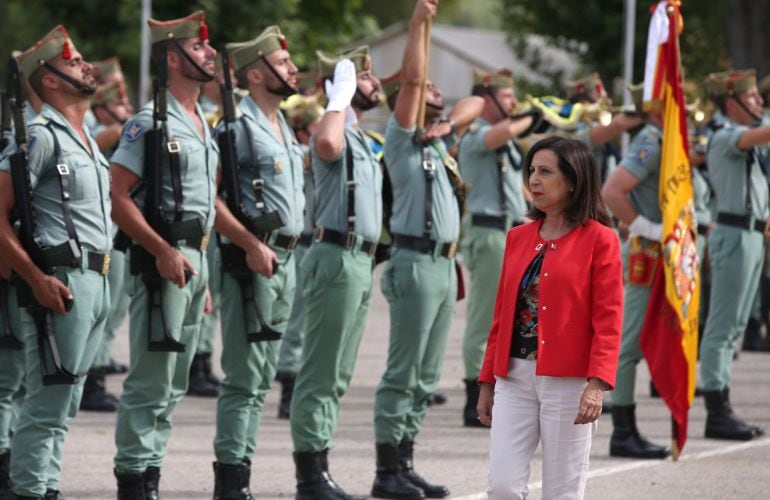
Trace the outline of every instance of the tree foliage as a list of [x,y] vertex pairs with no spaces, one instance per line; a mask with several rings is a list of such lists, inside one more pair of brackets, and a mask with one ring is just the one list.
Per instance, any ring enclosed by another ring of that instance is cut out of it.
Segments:
[[[624,32],[624,0],[583,0],[579,2],[567,2],[560,0],[501,0],[503,5],[503,16],[506,27],[515,47],[522,35],[533,33],[543,35],[552,43],[573,53],[582,63],[584,73],[598,71],[606,83],[622,75]],[[720,0],[683,1],[682,11],[686,27],[680,40],[684,72],[687,78],[700,82],[709,72],[726,69],[730,66],[726,28],[726,19],[731,15],[726,1]],[[647,34],[650,16],[650,8],[658,2],[651,0],[638,0],[636,7],[636,24],[634,34],[634,80],[639,82],[643,77]]]

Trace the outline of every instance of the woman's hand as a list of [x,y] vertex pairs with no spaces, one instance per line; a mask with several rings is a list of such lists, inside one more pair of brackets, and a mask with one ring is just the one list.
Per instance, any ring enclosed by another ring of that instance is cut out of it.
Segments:
[[591,378],[583,392],[580,401],[577,415],[574,424],[587,424],[596,421],[601,414],[602,404],[605,386],[605,382],[596,378]]
[[486,426],[491,426],[492,420],[492,412],[494,392],[494,385],[487,383],[480,383],[478,403],[477,404],[477,412],[480,423]]

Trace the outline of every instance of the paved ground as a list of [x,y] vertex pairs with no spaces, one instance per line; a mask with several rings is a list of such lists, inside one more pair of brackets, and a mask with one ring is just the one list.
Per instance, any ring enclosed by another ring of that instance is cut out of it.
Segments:
[[[770,499],[770,437],[746,443],[721,442],[702,438],[705,413],[701,399],[697,399],[691,412],[690,435],[684,455],[679,462],[615,459],[607,456],[611,423],[608,416],[603,416],[593,446],[586,498],[606,500],[667,499],[693,498],[704,499],[731,498]],[[463,375],[460,346],[465,317],[465,302],[460,302],[451,333],[440,388],[450,397],[447,405],[431,408],[416,448],[416,466],[427,477],[448,484],[455,498],[485,498],[488,432],[482,429],[467,429],[461,426],[461,409],[464,402]],[[375,387],[384,368],[389,320],[386,305],[378,286],[350,392],[343,401],[337,445],[330,456],[332,476],[351,493],[365,495],[370,491],[374,468],[372,405]],[[210,499],[213,488],[212,453],[216,403],[213,399],[185,398],[176,411],[169,453],[162,468],[161,493],[164,499]],[[62,488],[68,499],[115,499],[115,485],[112,473],[114,414],[81,413],[72,424],[65,448]],[[294,496],[294,475],[288,422],[276,419],[277,389],[268,398],[259,438],[259,447],[253,461],[252,490],[256,498],[285,498]],[[732,400],[740,415],[750,421],[770,429],[770,354],[743,353],[735,366]],[[641,365],[638,380],[638,417],[643,434],[661,444],[669,439],[670,421],[663,402],[649,397],[647,369]],[[540,455],[534,457],[529,498],[540,499]],[[128,360],[127,328],[125,324],[116,343],[115,357],[122,361]],[[115,393],[121,392],[121,377],[110,377],[109,388]]]

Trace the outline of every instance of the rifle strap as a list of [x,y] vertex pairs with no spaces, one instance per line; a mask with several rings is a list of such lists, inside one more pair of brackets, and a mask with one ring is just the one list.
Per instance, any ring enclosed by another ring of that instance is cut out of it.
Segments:
[[433,183],[435,179],[436,166],[430,154],[430,146],[426,143],[422,149],[422,165],[425,177],[424,217],[423,237],[428,238],[432,238],[433,222],[432,208],[433,202]]
[[68,237],[68,242],[73,252],[74,257],[77,262],[73,262],[73,267],[79,267],[80,251],[80,245],[73,219],[70,203],[71,197],[71,189],[70,178],[71,172],[68,166],[64,161],[61,154],[61,149],[59,141],[50,121],[46,126],[52,136],[54,148],[54,154],[56,158],[56,168],[60,187],[62,214]]
[[170,174],[171,180],[174,203],[174,221],[177,222],[181,221],[184,213],[180,161],[181,146],[174,138],[167,123],[163,123],[162,127],[166,140],[166,148],[168,153]]
[[255,176],[252,183],[255,199],[255,208],[261,212],[265,212],[267,208],[265,203],[263,190],[264,188],[264,180],[261,175],[260,165],[256,159],[256,154],[254,148],[253,134],[245,116],[241,116],[239,119],[243,127],[249,150],[250,162],[253,167],[255,172]]
[[498,186],[500,201],[500,209],[504,218],[507,213],[507,202],[504,185],[506,173],[509,167],[506,165],[504,155],[510,153],[508,149],[510,145],[506,144],[497,150],[495,154],[498,172]]
[[346,165],[346,181],[347,203],[347,229],[348,237],[354,237],[355,233],[356,214],[355,213],[355,197],[356,183],[354,179],[354,159],[350,142],[349,142],[345,136],[345,143],[346,153],[345,157]]
[[12,328],[11,327],[11,319],[9,306],[8,302],[10,289],[9,291],[10,284],[7,280],[0,278],[0,318],[2,318],[3,327],[2,334],[0,337],[0,349],[6,349],[19,350],[23,347],[23,343],[15,336]]

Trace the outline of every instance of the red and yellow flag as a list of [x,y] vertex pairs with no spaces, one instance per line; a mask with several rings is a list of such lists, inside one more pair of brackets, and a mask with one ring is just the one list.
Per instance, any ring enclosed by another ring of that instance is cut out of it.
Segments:
[[683,26],[679,0],[662,0],[653,8],[648,37],[644,92],[645,107],[661,112],[663,127],[663,137],[660,170],[659,199],[662,215],[663,232],[661,241],[663,266],[658,266],[641,334],[641,348],[649,367],[654,384],[672,413],[672,427],[673,455],[676,460],[684,446],[687,435],[688,411],[693,400],[696,376],[700,267],[697,251],[696,220],[693,197],[693,187],[688,152],[688,137],[685,104],[683,94],[678,38]]

